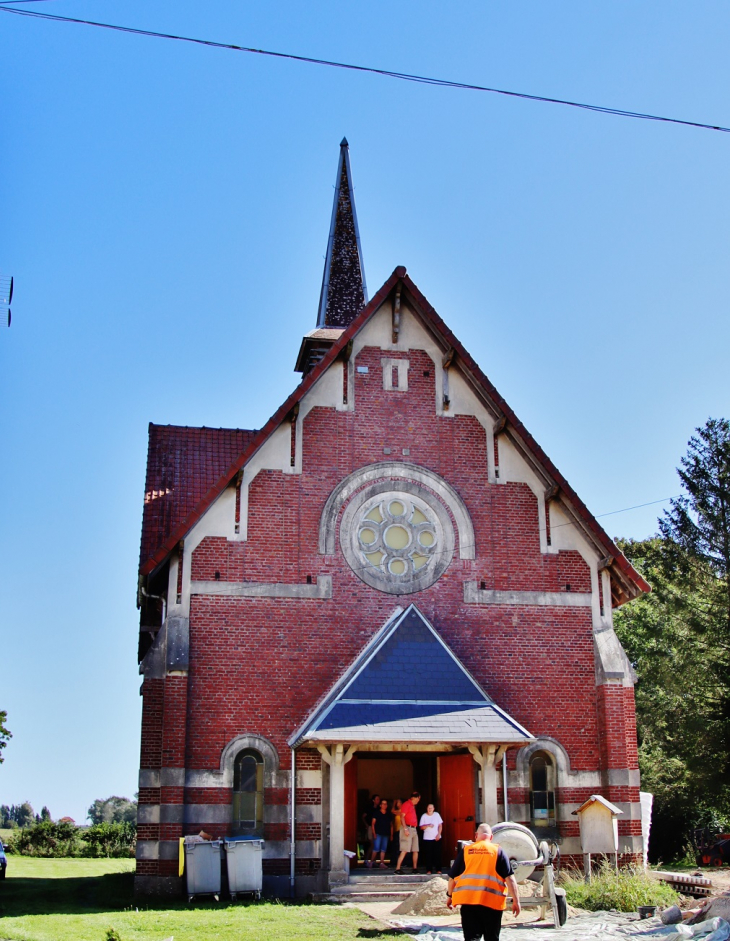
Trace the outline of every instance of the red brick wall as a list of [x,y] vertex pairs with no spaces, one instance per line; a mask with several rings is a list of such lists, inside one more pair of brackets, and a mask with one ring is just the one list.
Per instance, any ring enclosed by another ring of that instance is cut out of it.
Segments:
[[[599,768],[599,706],[596,696],[590,609],[463,605],[463,582],[468,578],[498,589],[562,591],[590,591],[590,570],[577,552],[540,553],[537,500],[525,483],[489,484],[487,471],[486,434],[472,417],[441,418],[434,415],[434,367],[423,352],[409,352],[409,393],[383,391],[379,349],[367,349],[358,354],[357,365],[369,365],[369,374],[354,372],[356,413],[316,407],[304,419],[303,474],[259,473],[250,486],[248,541],[233,543],[217,538],[206,538],[193,554],[193,579],[212,579],[217,570],[222,580],[306,583],[306,576],[332,575],[332,601],[194,597],[191,606],[191,651],[189,728],[186,763],[189,768],[217,767],[223,745],[241,731],[256,731],[274,741],[284,768],[290,764],[286,739],[401,600],[370,588],[358,579],[340,555],[321,557],[317,550],[320,513],[332,489],[355,468],[378,461],[398,459],[424,465],[445,477],[467,503],[475,528],[476,559],[455,559],[436,584],[407,598],[417,604],[496,701],[534,733],[555,736],[568,749],[573,769]],[[620,744],[610,767],[627,767],[625,722],[612,715],[609,721]],[[319,755],[310,759],[319,768]]]
[[[307,576],[332,575],[333,597],[327,601],[193,596],[190,608],[190,677],[168,677],[162,693],[160,681],[145,681],[142,767],[218,768],[222,747],[243,731],[263,735],[275,744],[284,770],[290,766],[289,736],[399,604],[414,602],[495,701],[535,735],[556,737],[567,750],[573,770],[637,767],[632,691],[616,686],[596,688],[591,609],[464,605],[463,582],[470,579],[498,589],[590,592],[590,570],[577,552],[540,553],[537,498],[523,483],[488,483],[486,432],[473,416],[436,417],[434,363],[421,351],[387,354],[410,360],[408,393],[382,389],[381,350],[369,348],[359,353],[356,366],[368,365],[368,374],[354,373],[355,413],[316,407],[303,420],[303,473],[260,472],[249,486],[248,540],[230,543],[222,538],[205,538],[192,557],[192,579],[239,581],[306,583]],[[340,481],[357,468],[388,459],[420,464],[444,477],[466,503],[475,528],[476,558],[462,561],[457,553],[445,574],[429,588],[401,599],[368,587],[349,569],[339,549],[327,558],[318,554],[319,521],[326,499]],[[320,754],[310,748],[297,755],[298,770],[321,768]],[[195,788],[186,797],[191,803],[231,799],[222,789],[217,799]],[[322,798],[317,789],[298,789],[298,803],[316,803]],[[314,839],[315,824],[298,825],[298,838]]]

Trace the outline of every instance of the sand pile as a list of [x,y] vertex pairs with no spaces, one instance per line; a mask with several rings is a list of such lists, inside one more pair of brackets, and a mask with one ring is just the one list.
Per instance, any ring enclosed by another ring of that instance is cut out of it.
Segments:
[[446,891],[449,880],[444,876],[436,876],[427,882],[420,885],[417,890],[394,909],[393,914],[404,915],[408,914],[419,915],[448,915],[453,913],[446,905]]
[[[394,909],[393,914],[406,915],[422,915],[437,916],[453,914],[446,904],[446,892],[448,881],[447,876],[437,876],[419,886],[417,890]],[[539,886],[535,883],[529,881],[524,884],[519,884],[518,889],[521,897],[531,896],[537,894]]]

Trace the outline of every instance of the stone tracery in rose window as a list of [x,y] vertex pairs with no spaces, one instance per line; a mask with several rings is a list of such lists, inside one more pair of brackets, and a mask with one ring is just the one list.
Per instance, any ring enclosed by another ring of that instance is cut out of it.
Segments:
[[419,574],[439,552],[438,526],[427,505],[419,500],[414,500],[405,495],[394,498],[385,498],[374,505],[370,502],[358,523],[357,541],[364,563],[391,577],[407,579]]

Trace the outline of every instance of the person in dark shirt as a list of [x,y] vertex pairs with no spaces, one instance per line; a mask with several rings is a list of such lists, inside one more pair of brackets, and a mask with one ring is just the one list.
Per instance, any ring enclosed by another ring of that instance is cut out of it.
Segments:
[[[452,909],[455,904],[460,905],[462,926],[465,941],[498,941],[501,929],[502,912],[506,904],[505,894],[508,890],[512,900],[512,912],[516,917],[521,911],[518,889],[510,861],[502,849],[496,844],[491,848],[482,850],[481,855],[470,852],[465,855],[464,848],[460,848],[450,872],[447,890],[447,906]],[[474,842],[469,848],[481,843],[492,844],[492,830],[487,824],[481,824],[476,831]],[[505,888],[497,890],[497,879],[503,884]],[[457,893],[457,901],[451,901],[455,889]]]
[[378,852],[380,855],[380,868],[387,868],[384,861],[386,851],[393,834],[393,818],[388,809],[388,800],[381,800],[378,809],[373,811],[371,815],[371,828],[373,835],[371,858],[368,862],[368,866],[372,868]]

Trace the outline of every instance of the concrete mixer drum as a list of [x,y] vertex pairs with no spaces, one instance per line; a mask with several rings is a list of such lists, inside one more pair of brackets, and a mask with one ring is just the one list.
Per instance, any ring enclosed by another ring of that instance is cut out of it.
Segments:
[[[513,822],[498,823],[492,828],[494,841],[501,847],[512,863],[517,883],[525,883],[536,867],[538,858],[542,855],[537,839],[527,827]],[[515,865],[518,861],[522,865]]]

